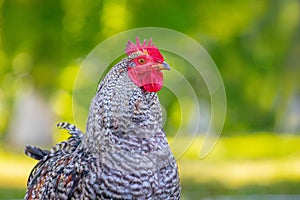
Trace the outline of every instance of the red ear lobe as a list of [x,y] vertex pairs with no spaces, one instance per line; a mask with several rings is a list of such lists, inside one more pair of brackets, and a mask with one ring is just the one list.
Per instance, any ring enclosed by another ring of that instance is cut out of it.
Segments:
[[129,68],[128,71],[128,75],[132,82],[139,87],[143,86],[142,85],[141,81],[139,80],[139,76],[137,71],[136,68]]

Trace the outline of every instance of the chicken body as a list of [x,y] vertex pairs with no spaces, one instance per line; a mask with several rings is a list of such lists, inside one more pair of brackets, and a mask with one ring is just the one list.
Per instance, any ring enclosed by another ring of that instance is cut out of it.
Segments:
[[180,199],[180,188],[179,177],[176,162],[168,146],[165,133],[162,128],[162,115],[157,93],[143,90],[132,82],[128,76],[128,63],[135,55],[131,55],[123,60],[113,67],[99,85],[90,107],[86,130],[86,134],[82,134],[76,127],[62,127],[70,131],[71,136],[68,140],[58,144],[49,151],[42,150],[35,147],[27,147],[26,154],[39,160],[29,177],[25,199],[152,199]]

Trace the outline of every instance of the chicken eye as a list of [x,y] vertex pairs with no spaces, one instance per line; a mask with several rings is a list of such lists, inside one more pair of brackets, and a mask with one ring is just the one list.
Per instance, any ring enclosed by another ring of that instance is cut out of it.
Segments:
[[138,60],[139,64],[145,64],[146,62],[144,58],[139,58]]

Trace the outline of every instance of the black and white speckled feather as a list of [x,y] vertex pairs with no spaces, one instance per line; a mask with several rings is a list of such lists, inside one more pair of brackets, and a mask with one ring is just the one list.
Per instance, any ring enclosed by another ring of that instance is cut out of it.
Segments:
[[40,161],[33,169],[28,180],[27,189],[25,199],[151,199],[155,200],[162,199],[180,199],[180,186],[177,165],[168,145],[165,134],[162,128],[162,114],[157,94],[143,91],[130,80],[127,73],[128,61],[138,55],[132,54],[113,67],[99,85],[90,107],[85,135],[73,125],[62,123],[57,126],[68,130],[71,135],[69,139],[56,145],[49,152],[35,147],[26,148],[28,155]]

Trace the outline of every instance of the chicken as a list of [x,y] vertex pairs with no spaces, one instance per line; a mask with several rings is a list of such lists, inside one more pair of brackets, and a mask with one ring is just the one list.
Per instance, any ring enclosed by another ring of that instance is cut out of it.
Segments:
[[126,52],[127,56],[113,67],[99,84],[96,94],[91,103],[85,134],[73,125],[66,123],[59,123],[58,127],[68,130],[71,135],[69,139],[56,145],[49,151],[28,145],[24,151],[27,155],[39,161],[29,175],[25,199],[155,199],[180,199],[180,184],[177,165],[175,159],[170,150],[162,124],[162,114],[157,93],[163,86],[163,75],[161,71],[170,69],[157,47],[153,44],[151,39],[142,43],[136,38],[136,44],[130,41],[126,44]]

